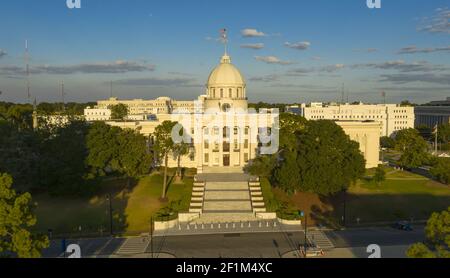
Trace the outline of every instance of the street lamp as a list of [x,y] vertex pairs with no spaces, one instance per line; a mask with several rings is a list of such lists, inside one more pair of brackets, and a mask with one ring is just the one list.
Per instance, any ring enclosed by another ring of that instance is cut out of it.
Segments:
[[303,211],[299,211],[299,213],[300,217],[304,217],[305,218],[304,229],[304,255],[305,259],[307,256],[307,214]]
[[112,207],[112,199],[110,194],[107,195],[107,199],[109,202],[109,209],[110,225],[110,235],[113,236],[113,224]]
[[345,188],[343,188],[344,197],[343,206],[343,210],[342,223],[345,228],[346,225],[346,205],[347,193],[347,189]]

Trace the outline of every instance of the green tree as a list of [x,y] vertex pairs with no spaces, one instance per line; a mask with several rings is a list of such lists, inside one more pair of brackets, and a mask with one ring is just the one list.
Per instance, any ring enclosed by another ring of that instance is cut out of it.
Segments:
[[97,122],[90,127],[86,138],[88,153],[86,160],[87,165],[91,168],[94,176],[105,176],[107,172],[115,171],[127,176],[129,178],[135,178],[141,175],[148,173],[151,167],[152,161],[152,156],[148,149],[147,142],[144,136],[129,129],[123,129],[116,127],[112,127],[102,122]]
[[450,258],[450,206],[447,210],[440,213],[433,213],[427,223],[425,230],[427,240],[426,244],[422,243],[417,243],[413,245],[409,248],[407,252],[407,256],[411,258]]
[[190,145],[183,142],[180,143],[176,144],[174,144],[173,150],[173,154],[175,158],[177,161],[177,169],[176,176],[179,180],[182,176],[181,165],[181,157],[189,154],[190,150]]
[[395,147],[395,140],[393,138],[386,136],[380,138],[380,143],[381,147],[389,149],[391,149]]
[[118,167],[119,153],[119,146],[118,141],[121,131],[120,127],[112,127],[103,122],[95,122],[90,127],[86,139],[86,144],[88,151],[86,162],[95,176],[102,176],[107,175],[108,171],[112,171]]
[[431,174],[437,179],[441,182],[445,184],[450,184],[450,158],[437,158],[437,160],[435,164],[430,171]]
[[140,175],[148,173],[151,167],[152,161],[152,157],[148,149],[146,140],[144,136],[139,134],[132,130],[126,129],[121,131],[120,135],[118,138],[118,166],[117,170],[124,174],[128,177],[132,177],[136,178]]
[[169,153],[173,152],[175,143],[172,138],[172,131],[175,126],[178,122],[165,121],[158,126],[157,126],[153,135],[155,137],[155,141],[154,150],[156,151],[159,161],[163,160],[164,166],[164,172],[163,189],[161,199],[161,201],[167,201],[166,193],[167,189],[168,181],[167,177],[168,161]]
[[124,120],[125,118],[128,114],[128,108],[126,105],[122,104],[118,104],[116,105],[112,105],[107,108],[111,110],[111,118],[114,120]]
[[445,125],[440,125],[438,128],[438,141],[441,143],[447,144],[450,143],[450,124],[443,124]]
[[300,170],[300,180],[298,184],[299,188],[303,191],[313,192],[322,195],[330,195],[347,188],[365,173],[365,160],[360,150],[357,142],[350,140],[349,136],[345,134],[342,128],[332,121],[320,120],[318,121],[309,121],[305,130],[300,133],[298,137],[297,162]]
[[384,181],[386,180],[386,173],[383,166],[379,165],[376,169],[373,177],[373,181],[379,185]]
[[18,194],[12,188],[13,178],[6,174],[0,174],[0,253],[6,252],[10,252],[21,258],[35,258],[41,256],[41,250],[49,246],[49,242],[46,236],[32,234],[30,230],[36,223],[36,218],[33,212],[33,207],[31,204],[32,199],[30,193]]
[[396,135],[395,140],[395,149],[402,152],[402,154],[398,162],[399,166],[410,168],[420,167],[428,161],[429,157],[427,150],[428,147],[426,141],[422,138],[417,130],[413,129],[407,129],[399,131]]
[[265,155],[263,156],[259,156],[249,162],[244,168],[245,172],[249,173],[255,176],[264,177],[270,177],[276,165],[276,159],[277,157],[273,155]]
[[44,141],[41,147],[39,169],[40,177],[38,180],[42,187],[48,189],[49,193],[55,196],[66,195],[91,194],[96,188],[94,183],[91,184],[86,178],[88,172],[88,168],[85,163],[88,152],[86,145],[86,137],[88,130],[88,126],[86,122],[82,121],[73,121],[64,126],[58,126],[52,133],[49,139]]

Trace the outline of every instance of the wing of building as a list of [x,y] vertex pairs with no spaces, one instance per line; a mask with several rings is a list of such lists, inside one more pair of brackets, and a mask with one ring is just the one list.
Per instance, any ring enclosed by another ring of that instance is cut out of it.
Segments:
[[297,106],[287,107],[288,111],[292,111],[296,110],[308,120],[318,120],[322,119],[338,121],[372,121],[380,123],[380,136],[393,136],[397,131],[410,128],[414,128],[415,116],[414,111],[414,107],[405,107],[394,104],[377,104],[375,105],[359,103],[361,104],[338,104],[328,105],[321,103],[313,103],[309,104],[301,104],[301,107]]

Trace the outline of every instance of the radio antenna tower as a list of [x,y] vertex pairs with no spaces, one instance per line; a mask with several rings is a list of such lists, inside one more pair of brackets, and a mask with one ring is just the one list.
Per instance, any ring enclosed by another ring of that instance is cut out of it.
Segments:
[[27,96],[29,103],[31,100],[30,85],[29,74],[30,76],[29,66],[29,62],[30,58],[28,44],[28,40],[25,40],[25,56],[26,72],[26,76],[27,92]]
[[62,81],[61,84],[61,91],[62,105],[62,109],[64,113],[65,111],[65,94],[64,85],[64,81]]

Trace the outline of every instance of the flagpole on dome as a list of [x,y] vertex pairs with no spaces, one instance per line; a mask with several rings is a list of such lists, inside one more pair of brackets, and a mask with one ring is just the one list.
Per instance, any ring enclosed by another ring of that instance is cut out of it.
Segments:
[[225,53],[224,54],[225,56],[229,55],[227,53],[227,45],[228,41],[227,34],[227,29],[223,28],[225,29],[221,29],[221,35],[222,41],[224,44]]

